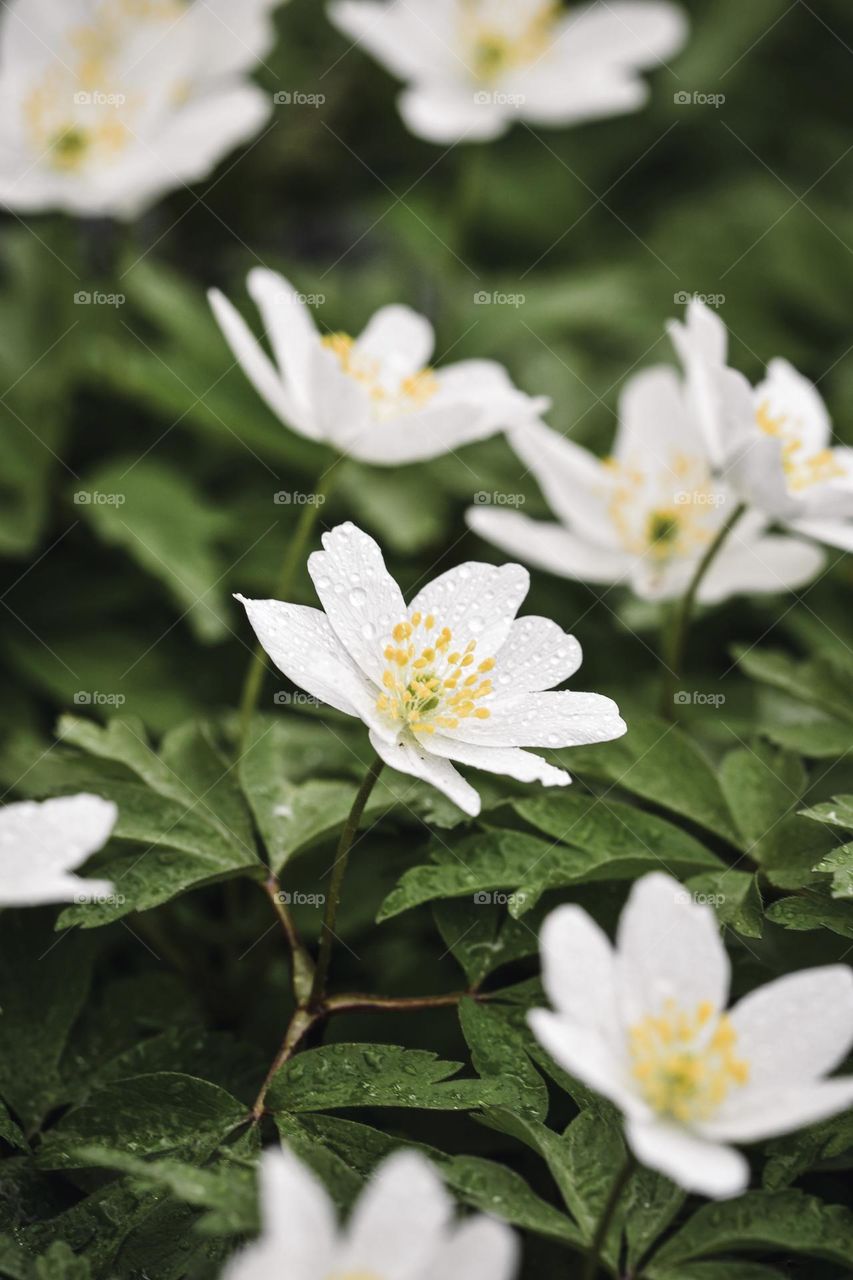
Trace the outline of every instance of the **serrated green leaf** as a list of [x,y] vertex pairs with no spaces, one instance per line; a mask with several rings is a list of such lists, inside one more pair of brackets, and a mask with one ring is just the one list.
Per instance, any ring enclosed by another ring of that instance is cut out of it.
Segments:
[[818,707],[834,718],[853,722],[853,699],[849,692],[849,678],[841,667],[827,655],[799,662],[783,651],[736,646],[733,651],[741,668],[750,676]]
[[762,938],[764,916],[763,905],[756,875],[733,868],[729,868],[721,872],[693,877],[685,883],[698,902],[709,904],[713,906],[721,923],[745,937]]
[[296,1113],[365,1106],[450,1110],[469,1110],[485,1105],[500,1105],[507,1102],[511,1090],[499,1080],[448,1080],[461,1069],[461,1064],[441,1061],[434,1053],[388,1045],[334,1044],[305,1052],[284,1065],[275,1077],[268,1095],[269,1106]]
[[544,1081],[529,1059],[526,1051],[524,1038],[499,1014],[469,998],[460,1001],[459,1012],[461,1026],[470,1049],[474,1068],[482,1078],[495,1078],[510,1090],[514,1098],[513,1109],[523,1116],[537,1120],[544,1120],[548,1110],[548,1095]]
[[843,937],[853,938],[853,907],[846,901],[831,898],[813,891],[801,896],[781,898],[770,906],[766,913],[768,919],[788,930],[796,932],[805,932],[825,928]]
[[853,831],[853,795],[842,795],[834,797],[831,801],[822,803],[799,811],[802,816],[820,823]]
[[464,971],[470,987],[478,987],[487,976],[501,966],[539,953],[538,935],[542,912],[534,910],[522,921],[514,920],[500,903],[490,904],[448,899],[434,904],[433,913],[442,939]]
[[775,1192],[751,1192],[731,1201],[703,1206],[654,1256],[653,1265],[647,1269],[652,1280],[660,1280],[661,1275],[676,1273],[676,1265],[712,1255],[761,1248],[774,1252],[789,1252],[824,1259],[842,1266],[847,1266],[853,1247],[853,1213],[843,1206],[827,1204],[817,1198],[795,1191]]
[[822,1161],[830,1161],[853,1149],[853,1112],[849,1112],[792,1134],[773,1140],[767,1144],[767,1161],[763,1173],[763,1184],[766,1190],[777,1191],[788,1187],[801,1175]]
[[832,875],[831,896],[836,898],[849,900],[853,898],[853,841],[839,847],[826,856],[815,866],[814,871],[821,873],[828,873]]

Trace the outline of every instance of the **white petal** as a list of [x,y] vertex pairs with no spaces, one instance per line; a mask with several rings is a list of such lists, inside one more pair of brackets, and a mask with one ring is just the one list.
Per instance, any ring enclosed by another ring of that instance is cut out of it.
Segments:
[[716,1199],[730,1198],[746,1190],[749,1182],[749,1164],[740,1153],[727,1147],[709,1142],[676,1125],[654,1120],[649,1122],[629,1121],[626,1126],[626,1135],[633,1152],[643,1164],[665,1175],[686,1190]]
[[351,523],[344,523],[322,536],[324,551],[312,553],[308,561],[308,569],[327,616],[340,642],[365,674],[380,686],[387,663],[383,654],[393,628],[407,616],[404,600],[399,588],[386,569],[380,548],[375,540]]
[[723,465],[732,451],[755,427],[752,391],[746,379],[727,366],[728,333],[723,322],[715,312],[702,301],[695,299],[688,304],[685,324],[673,320],[668,326],[668,332],[685,370],[687,399],[704,438],[712,463],[718,467]]
[[279,669],[295,684],[323,702],[348,715],[364,718],[367,708],[376,696],[334,631],[328,619],[320,610],[273,600],[251,600],[237,596],[246,609],[251,624],[262,647]]
[[756,388],[755,397],[758,404],[767,404],[770,417],[786,417],[785,426],[795,430],[798,438],[802,440],[805,454],[810,455],[827,447],[831,441],[832,425],[825,403],[813,384],[784,359],[774,359],[768,367],[766,379]]
[[535,616],[526,616],[513,622],[507,639],[498,652],[500,686],[519,691],[550,690],[575,674],[582,662],[582,649],[575,637],[563,631],[558,624],[547,618]]
[[237,1254],[225,1269],[224,1280],[267,1280],[270,1275],[286,1275],[289,1280],[312,1280],[327,1273],[332,1264],[336,1224],[331,1202],[325,1189],[312,1172],[288,1151],[266,1150],[259,1166],[262,1232],[258,1241]]
[[615,1041],[620,1034],[619,1015],[616,999],[616,972],[613,948],[604,932],[584,910],[576,906],[561,906],[548,915],[543,924],[540,937],[543,984],[547,995],[556,1010],[568,1016],[573,1022],[596,1030],[604,1042]]
[[491,429],[502,430],[523,429],[551,406],[548,397],[531,397],[516,388],[504,367],[495,361],[483,359],[470,359],[436,370],[442,400],[463,401],[473,408],[478,408],[484,415]]
[[453,633],[453,647],[463,647],[473,639],[477,642],[477,656],[482,659],[494,656],[506,640],[516,614],[529,589],[529,572],[518,564],[509,564],[499,567],[481,562],[468,562],[445,572],[420,591],[411,602],[409,610],[421,612],[425,616],[434,615],[437,628],[448,627]]
[[494,434],[497,429],[488,419],[480,407],[435,403],[424,409],[389,419],[372,419],[356,429],[342,426],[337,435],[336,444],[340,451],[370,465],[385,466],[403,465],[442,456],[475,441]]
[[495,139],[507,130],[510,120],[502,108],[489,102],[477,101],[477,92],[473,85],[469,88],[443,85],[417,85],[401,93],[398,102],[401,116],[408,129],[417,136],[438,144],[484,141]]
[[853,972],[847,966],[838,965],[808,970],[785,976],[759,988],[739,1001],[730,1014],[738,1035],[737,1054],[749,1062],[751,1084],[757,1086],[779,1086],[813,1079],[831,1072],[844,1060],[853,1042]]
[[672,998],[687,1012],[693,1012],[700,1003],[710,1002],[719,1012],[726,1007],[731,970],[714,911],[710,906],[697,904],[689,892],[674,879],[661,873],[652,873],[635,882],[621,917],[618,930],[617,951],[623,1017],[629,1026],[648,1016],[659,1013],[664,1002]]
[[428,746],[430,753],[490,772],[507,776],[522,782],[539,782],[547,786],[565,786],[570,784],[571,778],[567,772],[552,765],[533,753],[510,747],[503,748],[462,742],[439,733],[429,735]]
[[69,874],[105,844],[118,817],[116,805],[97,796],[85,794],[55,798],[39,803],[28,801],[15,803],[0,809],[0,905],[36,905],[40,903],[88,899],[109,894],[115,887],[108,881],[83,879]]
[[452,1215],[453,1203],[437,1171],[426,1158],[414,1152],[403,1152],[390,1156],[376,1171],[357,1202],[339,1255],[335,1260],[335,1269],[341,1276],[380,1275],[391,1280],[418,1280],[432,1272],[433,1261],[441,1246]]
[[266,332],[289,394],[302,406],[309,405],[310,389],[310,372],[313,353],[319,342],[319,336],[309,308],[288,280],[277,273],[263,268],[255,268],[249,274],[247,282],[248,291],[260,310]]
[[688,35],[687,19],[681,7],[663,0],[607,0],[607,4],[590,4],[575,10],[567,19],[565,43],[577,61],[614,61],[639,67],[649,67],[668,58],[682,47]]
[[748,1143],[786,1134],[828,1118],[848,1109],[853,1103],[853,1078],[845,1078],[778,1088],[748,1087],[734,1092],[727,1103],[708,1121],[699,1126],[701,1133],[713,1141],[728,1141]]
[[604,1095],[617,1105],[625,1114],[646,1119],[650,1114],[649,1109],[630,1088],[624,1059],[594,1030],[573,1022],[569,1017],[543,1009],[534,1009],[528,1015],[528,1024],[535,1037],[559,1066],[591,1088]]
[[561,525],[533,519],[520,513],[491,506],[473,506],[466,513],[466,520],[470,528],[485,540],[536,568],[540,568],[565,578],[593,583],[610,584],[625,580],[632,567],[635,558],[622,551],[598,546],[570,532]]
[[555,748],[593,744],[608,741],[623,736],[627,729],[615,703],[609,698],[599,694],[568,691],[536,692],[502,698],[495,694],[482,704],[490,709],[489,719],[466,718],[460,720],[457,728],[446,731],[446,736],[460,742],[480,743],[485,745]]
[[431,1275],[442,1280],[513,1280],[520,1263],[520,1247],[517,1237],[511,1229],[501,1222],[478,1215],[461,1224],[437,1255]]
[[606,548],[618,549],[614,527],[608,509],[613,488],[612,474],[595,455],[540,423],[530,423],[523,430],[512,432],[509,438],[514,450],[533,474],[550,507],[558,518],[588,541]]
[[812,581],[822,569],[826,558],[819,548],[795,538],[771,535],[752,541],[741,539],[735,527],[727,544],[717,557],[706,575],[699,592],[699,601],[704,604],[716,604],[734,594],[771,593],[796,590]]
[[393,742],[388,742],[375,731],[371,729],[370,740],[378,755],[392,768],[407,775],[416,777],[428,783],[444,794],[464,812],[473,818],[479,814],[482,805],[477,791],[467,783],[448,761],[428,752],[420,742],[401,737]]
[[452,11],[447,7],[435,3],[423,18],[417,6],[375,3],[370,0],[336,0],[327,7],[331,22],[402,80],[417,79],[430,75],[446,77],[454,65]]
[[296,405],[283,383],[280,374],[259,344],[246,323],[228,299],[219,290],[211,289],[208,295],[215,317],[232,352],[256,390],[274,414],[283,422],[304,434],[309,434],[298,423],[299,415]]
[[356,349],[359,356],[378,363],[382,373],[399,382],[419,372],[427,365],[434,347],[434,331],[428,320],[407,306],[391,305],[382,308],[375,313],[357,340]]
[[374,407],[369,393],[359,380],[344,371],[338,359],[332,351],[320,343],[310,351],[308,373],[308,399],[317,433],[341,453],[348,453],[347,441],[367,431],[375,420]]
[[853,553],[853,520],[844,521],[840,520],[824,520],[817,518],[790,521],[791,529],[831,547]]
[[684,485],[673,466],[677,454],[704,457],[705,446],[697,425],[688,410],[682,385],[675,371],[666,365],[645,370],[628,379],[620,396],[619,427],[614,447],[614,456],[625,466],[670,476],[673,493]]

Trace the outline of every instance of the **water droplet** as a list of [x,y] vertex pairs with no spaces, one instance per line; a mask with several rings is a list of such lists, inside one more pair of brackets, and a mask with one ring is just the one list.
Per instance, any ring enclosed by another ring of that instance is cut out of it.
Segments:
[[360,586],[351,591],[349,596],[350,602],[354,607],[361,608],[367,603],[367,594]]

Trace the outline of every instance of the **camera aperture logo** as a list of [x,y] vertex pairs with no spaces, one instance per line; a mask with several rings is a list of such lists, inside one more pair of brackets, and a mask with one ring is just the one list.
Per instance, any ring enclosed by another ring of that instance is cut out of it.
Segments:
[[673,695],[673,703],[678,706],[694,705],[699,706],[708,706],[718,709],[724,705],[726,701],[725,695],[695,691],[680,690]]

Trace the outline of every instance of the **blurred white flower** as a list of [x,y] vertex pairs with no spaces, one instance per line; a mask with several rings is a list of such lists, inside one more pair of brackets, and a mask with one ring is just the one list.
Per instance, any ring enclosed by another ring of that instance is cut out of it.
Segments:
[[670,334],[686,369],[693,409],[708,439],[715,463],[743,499],[766,515],[797,532],[842,550],[853,551],[853,448],[832,445],[832,427],[828,411],[816,387],[781,358],[770,362],[765,380],[753,390],[741,374],[727,367],[728,334],[722,320],[700,300],[694,300],[689,306],[685,323],[671,322]]
[[[688,397],[674,370],[661,366],[642,372],[627,381],[620,400],[620,421],[612,456],[603,460],[539,423],[509,436],[514,449],[535,477],[560,523],[539,522],[518,512],[494,507],[472,507],[466,515],[470,528],[503,551],[563,577],[597,583],[627,583],[641,599],[660,600],[682,596],[702,558],[738,503],[731,487],[714,478],[709,452]],[[806,542],[765,534],[766,517],[750,511],[743,516],[713,561],[700,586],[699,601],[711,605],[739,592],[775,592],[796,588],[813,578],[823,563],[822,553]]]
[[218,290],[210,290],[211,307],[236,358],[267,405],[282,421],[303,436],[329,444],[339,452],[373,465],[391,466],[435,457],[504,429],[520,427],[549,408],[547,398],[532,398],[515,389],[504,368],[491,360],[467,360],[436,370],[427,366],[435,345],[431,323],[406,306],[387,306],[377,311],[357,340],[341,332],[322,337],[303,298],[280,274],[257,268],[248,275],[248,289],[260,310],[276,362],[272,362],[235,308]]
[[430,783],[472,816],[480,811],[480,796],[455,770],[451,761],[530,782],[561,786],[569,784],[570,776],[522,747],[554,748],[608,741],[627,731],[614,702],[602,695],[551,690],[574,674],[582,662],[580,646],[555,623],[543,617],[515,618],[529,587],[529,575],[522,566],[467,563],[450,570],[419,591],[408,606],[386,568],[377,542],[351,524],[342,524],[322,538],[325,550],[311,555],[307,564],[324,611],[276,601],[242,600],[261,645],[280,670],[299,687],[343,713],[363,719],[377,754],[391,767]]
[[261,1235],[257,1241],[240,1251],[225,1268],[224,1280],[428,1280],[511,1280],[516,1272],[519,1252],[515,1234],[504,1224],[480,1214],[455,1221],[453,1203],[432,1163],[414,1151],[392,1154],[378,1168],[357,1201],[347,1224],[339,1227],[332,1200],[317,1177],[289,1151],[266,1150],[260,1161]]
[[113,885],[107,881],[79,878],[71,873],[103,846],[109,837],[118,816],[116,805],[95,795],[80,794],[37,802],[26,801],[12,804],[0,809],[0,906],[15,906],[88,899],[113,893]]
[[256,134],[272,108],[269,96],[248,81],[246,76],[274,41],[270,12],[280,0],[243,0],[237,14],[230,0],[10,0],[0,16],[0,203],[18,211],[60,209],[77,215],[134,217],[168,190],[202,179],[224,154]]
[[664,61],[684,45],[688,27],[683,10],[665,0],[599,0],[566,10],[556,0],[409,0],[404,4],[371,0],[333,0],[328,9],[332,22],[407,84],[398,104],[409,131],[436,143],[493,139],[505,132],[515,118],[551,127],[633,111],[645,104],[649,91],[639,73]]
[[782,977],[749,994],[726,1013],[730,978],[729,961],[712,908],[696,903],[686,889],[664,874],[654,873],[635,883],[621,918],[615,950],[597,924],[578,906],[560,907],[546,919],[541,936],[543,980],[555,1012],[540,1009],[529,1014],[534,1035],[563,1068],[611,1100],[624,1113],[627,1141],[641,1162],[669,1176],[686,1189],[720,1199],[743,1192],[749,1181],[748,1161],[728,1143],[749,1143],[789,1132],[844,1110],[853,1102],[853,1078],[823,1079],[843,1061],[853,1041],[853,973],[844,965],[818,968]]

